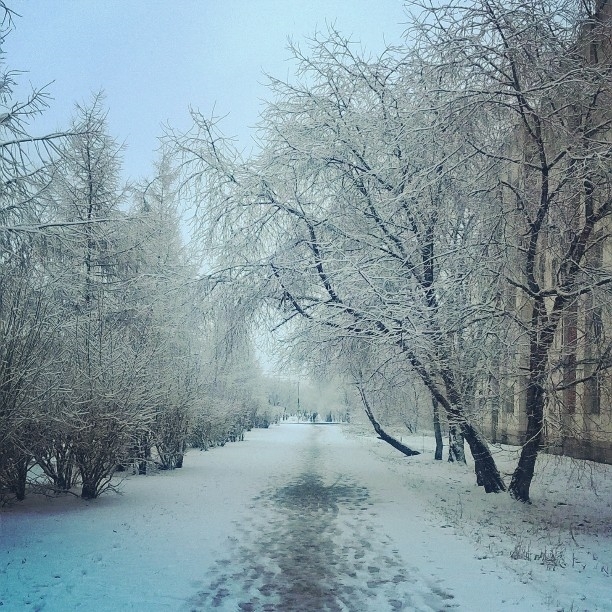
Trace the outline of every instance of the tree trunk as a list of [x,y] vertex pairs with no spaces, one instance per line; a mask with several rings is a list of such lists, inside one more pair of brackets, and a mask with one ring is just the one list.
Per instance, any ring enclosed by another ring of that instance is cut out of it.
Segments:
[[68,491],[72,488],[74,476],[73,471],[73,467],[70,461],[59,469],[58,468],[57,480],[56,484],[57,488],[61,491]]
[[461,431],[461,428],[454,424],[449,426],[449,446],[448,461],[451,462],[466,463],[464,444],[464,437]]
[[433,410],[433,418],[434,432],[436,443],[435,456],[435,460],[442,460],[443,452],[443,439],[441,430],[439,409],[439,405],[437,400],[432,396]]
[[459,423],[460,430],[468,444],[475,462],[475,470],[479,486],[483,486],[486,492],[498,492],[505,491],[506,487],[500,474],[486,442],[477,429],[466,420],[461,407],[460,396],[455,387],[453,379],[448,372],[441,372],[447,396],[445,395],[431,376],[428,370],[412,351],[404,347],[404,351],[408,357],[412,366],[432,395],[444,409],[450,422]]
[[56,446],[55,456],[57,480],[56,484],[57,488],[63,491],[69,491],[74,484],[75,476],[75,471],[74,458],[70,438],[64,442],[60,442]]
[[395,438],[386,433],[375,418],[368,402],[364,390],[359,386],[358,386],[366,414],[378,436],[384,441],[407,456],[419,455],[419,452],[411,449]]
[[30,466],[30,456],[25,456],[16,461],[17,465],[16,466],[15,475],[16,477],[14,485],[14,491],[17,500],[22,501],[25,499],[26,493],[27,476]]
[[493,458],[487,443],[478,430],[468,423],[464,423],[462,427],[463,434],[470,448],[475,464],[475,471],[478,485],[484,487],[486,493],[506,491],[506,487]]
[[96,483],[87,481],[83,481],[82,487],[81,498],[89,500],[90,499],[95,499],[97,496],[97,488]]
[[147,475],[147,467],[151,457],[151,447],[149,443],[148,436],[144,435],[141,440],[140,444],[138,447],[138,454],[139,458],[138,465],[138,475]]
[[412,456],[419,455],[419,452],[411,449],[399,441],[395,438],[386,433],[379,424],[372,420],[372,423],[377,433],[381,439],[389,444],[407,456]]
[[183,442],[180,443],[179,451],[178,451],[175,463],[175,468],[178,469],[182,468],[183,466],[184,457],[184,453],[186,449],[186,444]]
[[545,391],[544,382],[546,378],[549,350],[552,345],[562,306],[561,300],[557,299],[560,305],[552,312],[551,316],[547,316],[543,298],[539,298],[534,301],[531,319],[530,359],[529,364],[530,375],[528,384],[526,401],[527,427],[519,461],[512,477],[509,489],[510,495],[519,501],[526,503],[530,502],[530,485],[533,477],[537,456],[543,443]]
[[[442,376],[449,399],[443,398],[446,403],[445,407],[449,416],[449,422],[455,424],[461,435],[454,440],[457,447],[457,452],[463,451],[463,438],[468,443],[473,458],[477,484],[483,487],[487,493],[494,493],[506,491],[506,487],[485,439],[477,428],[466,419],[461,407],[461,397],[455,386],[452,376],[447,372],[443,372]],[[465,461],[465,453],[457,459]]]
[[525,439],[517,466],[513,474],[509,490],[511,496],[517,500],[526,503],[530,503],[530,487],[535,468],[536,460],[542,444],[543,432],[543,417],[544,397],[543,390],[539,389],[535,393],[527,394],[534,396],[528,406],[528,421]]

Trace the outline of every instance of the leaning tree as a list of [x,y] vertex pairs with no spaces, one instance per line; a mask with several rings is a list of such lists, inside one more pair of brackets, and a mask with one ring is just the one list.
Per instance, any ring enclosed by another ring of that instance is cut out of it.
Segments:
[[[355,53],[351,44],[332,31],[327,39],[314,41],[311,57],[293,48],[299,78],[296,84],[271,80],[274,100],[265,111],[261,127],[262,151],[245,162],[219,132],[215,121],[193,112],[194,129],[175,139],[187,185],[192,190],[208,243],[218,246],[216,266],[243,288],[250,287],[286,321],[301,322],[303,333],[324,329],[331,334],[395,347],[445,412],[451,425],[467,440],[474,458],[478,482],[489,492],[506,489],[485,440],[474,421],[469,381],[482,361],[476,357],[482,346],[470,331],[488,310],[496,290],[494,281],[467,286],[482,253],[483,222],[475,222],[462,176],[466,176],[461,138],[450,138],[437,128],[427,106],[427,92],[415,92],[419,80],[408,57],[396,50],[389,50],[376,61],[367,61]],[[470,361],[457,354],[458,349],[475,357]]]
[[[545,442],[546,404],[551,401],[551,377],[554,371],[555,343],[576,343],[576,327],[571,322],[586,300],[612,281],[602,257],[612,211],[610,160],[611,153],[610,132],[612,91],[610,34],[612,30],[610,6],[598,0],[582,2],[559,0],[477,0],[469,2],[414,3],[423,11],[411,31],[415,35],[423,73],[439,84],[438,120],[450,131],[459,131],[477,115],[488,128],[466,134],[466,143],[484,170],[480,177],[480,194],[495,194],[500,230],[497,235],[504,262],[502,273],[506,289],[498,307],[528,340],[524,357],[515,360],[517,369],[506,374],[525,380],[525,428],[521,454],[510,485],[511,496],[527,502],[536,459]],[[564,382],[566,388],[578,384],[575,368]],[[559,338],[561,324],[567,331]],[[591,373],[600,367],[591,365]]]

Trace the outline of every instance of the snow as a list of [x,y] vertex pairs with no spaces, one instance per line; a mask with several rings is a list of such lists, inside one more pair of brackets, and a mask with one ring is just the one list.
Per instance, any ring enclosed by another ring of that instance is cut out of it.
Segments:
[[[365,430],[353,426],[293,424],[249,432],[245,441],[204,452],[190,450],[182,470],[126,478],[120,485],[121,495],[109,494],[87,503],[73,496],[52,499],[30,496],[26,501],[0,510],[0,600],[3,611],[134,610],[464,610],[469,612],[516,610],[610,610],[612,559],[611,520],[612,488],[609,467],[551,457],[539,464],[532,505],[519,504],[504,494],[488,496],[476,487],[471,466],[453,466],[432,460],[433,438],[423,436],[404,437],[404,442],[426,452],[409,460]],[[497,454],[502,469],[511,471],[516,450],[506,447]]]

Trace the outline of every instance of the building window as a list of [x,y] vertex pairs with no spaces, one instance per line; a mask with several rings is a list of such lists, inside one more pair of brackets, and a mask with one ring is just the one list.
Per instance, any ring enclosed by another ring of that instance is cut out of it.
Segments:
[[599,415],[601,410],[601,382],[600,373],[596,372],[585,384],[585,408],[588,413],[594,415]]
[[577,360],[576,356],[577,340],[577,304],[575,301],[569,308],[563,319],[562,328],[563,382],[563,402],[565,407],[566,413],[571,414],[575,413],[576,407],[576,382]]
[[503,397],[503,409],[506,414],[514,414],[515,410],[514,399],[514,392],[513,385],[507,385],[504,390]]

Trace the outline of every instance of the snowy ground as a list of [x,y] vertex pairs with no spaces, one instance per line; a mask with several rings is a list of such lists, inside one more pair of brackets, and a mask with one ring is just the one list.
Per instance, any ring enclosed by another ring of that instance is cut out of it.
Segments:
[[[3,610],[71,611],[338,610],[365,611],[404,610],[517,611],[532,610],[612,610],[612,485],[609,468],[555,458],[546,460],[533,487],[534,505],[517,504],[506,495],[487,496],[476,488],[470,466],[449,466],[433,460],[430,452],[408,460],[369,433],[344,425],[284,425],[248,433],[246,441],[207,452],[190,451],[182,470],[126,479],[121,486],[124,495],[109,495],[89,503],[73,497],[49,500],[33,498],[0,511],[0,604]],[[512,449],[499,450],[499,463],[509,471],[514,460]],[[430,437],[403,438],[419,450],[431,449]]]

